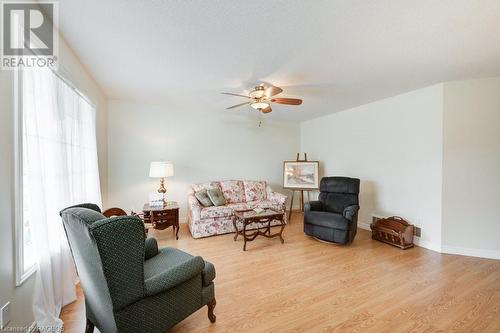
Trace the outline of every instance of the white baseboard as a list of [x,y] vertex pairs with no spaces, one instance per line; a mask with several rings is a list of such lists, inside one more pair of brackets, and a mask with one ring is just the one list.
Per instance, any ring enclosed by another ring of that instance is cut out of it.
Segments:
[[476,257],[500,260],[500,251],[496,250],[479,249],[473,248],[456,247],[454,246],[442,245],[442,251],[443,253],[459,255]]
[[[458,247],[452,246],[442,245],[430,242],[422,239],[418,237],[414,237],[414,244],[421,247],[440,253],[468,256],[500,260],[500,251],[496,250],[492,250],[471,248]],[[364,223],[358,222],[358,227],[365,230],[370,230],[370,223]]]
[[368,223],[358,222],[358,227],[365,230],[371,231],[370,224]]
[[440,244],[433,243],[415,236],[414,239],[414,244],[420,247],[421,247],[440,253],[442,253],[442,248]]

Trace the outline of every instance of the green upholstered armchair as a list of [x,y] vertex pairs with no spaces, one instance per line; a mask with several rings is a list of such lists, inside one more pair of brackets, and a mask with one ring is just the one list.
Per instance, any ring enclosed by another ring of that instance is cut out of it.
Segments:
[[99,207],[93,204],[82,204],[61,210],[61,216],[85,297],[87,324],[86,332],[92,332],[95,326],[103,333],[128,332],[164,332],[206,304],[208,308],[208,316],[212,324],[216,319],[213,311],[216,304],[214,290],[215,267],[210,263],[205,261],[200,256],[195,257],[176,249],[167,247],[159,249],[154,238],[145,238],[144,225],[138,217],[124,216],[108,218],[101,214]]

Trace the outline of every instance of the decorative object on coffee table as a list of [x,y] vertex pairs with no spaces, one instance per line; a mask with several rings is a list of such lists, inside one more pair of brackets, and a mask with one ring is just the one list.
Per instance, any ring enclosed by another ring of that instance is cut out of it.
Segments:
[[170,202],[162,207],[151,207],[149,204],[145,204],[143,210],[143,219],[144,223],[151,223],[154,229],[162,230],[172,226],[176,239],[178,239],[179,225],[179,205],[175,202]]
[[398,247],[402,249],[406,249],[410,248],[414,246],[413,241],[414,230],[414,226],[410,224],[406,221],[400,217],[396,216],[380,219],[371,224],[370,226],[372,230],[372,239],[381,241],[394,246]]
[[[282,244],[284,243],[282,233],[285,226],[284,215],[285,215],[284,211],[275,211],[271,209],[264,209],[259,212],[252,210],[235,211],[235,218],[233,222],[235,232],[234,241],[237,240],[238,235],[242,235],[244,240],[243,250],[246,251],[246,245],[247,241],[253,241],[258,235],[270,238],[279,237]],[[271,221],[280,221],[280,228],[279,233],[271,234]],[[247,230],[247,227],[253,224],[257,224],[264,225],[262,232],[260,227],[256,230]],[[243,225],[241,230],[238,229],[237,224],[239,220]]]
[[292,190],[292,194],[290,202],[290,208],[288,214],[288,221],[291,221],[291,214],[293,206],[293,199],[297,190],[300,194],[300,203],[301,211],[303,211],[304,203],[304,191],[306,191],[309,200],[309,191],[316,190],[319,188],[319,161],[307,161],[307,153],[304,153],[304,159],[300,159],[300,153],[297,153],[296,160],[294,161],[283,161],[283,188]]
[[170,177],[174,175],[174,168],[172,163],[168,161],[155,161],[150,163],[150,168],[149,177],[154,178],[160,178],[160,186],[157,193],[163,193],[164,197],[164,202],[167,203],[167,198],[166,194],[167,190],[165,186],[165,178]]

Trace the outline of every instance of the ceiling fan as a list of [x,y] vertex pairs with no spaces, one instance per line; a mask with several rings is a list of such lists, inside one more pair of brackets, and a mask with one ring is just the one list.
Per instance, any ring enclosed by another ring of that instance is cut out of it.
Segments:
[[248,95],[239,94],[224,92],[221,94],[243,97],[249,99],[247,102],[231,106],[225,109],[231,109],[246,105],[249,105],[253,108],[263,113],[268,113],[272,112],[271,103],[285,104],[290,105],[298,105],[302,104],[302,100],[293,98],[274,98],[284,90],[274,86],[270,86],[266,87],[263,83],[254,88]]

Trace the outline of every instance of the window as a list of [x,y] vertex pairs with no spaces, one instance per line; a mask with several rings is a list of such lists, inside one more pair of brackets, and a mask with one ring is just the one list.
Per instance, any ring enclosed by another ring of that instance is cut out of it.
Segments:
[[31,225],[29,202],[29,192],[24,188],[28,183],[28,170],[23,167],[23,162],[25,158],[25,153],[23,135],[22,99],[23,95],[22,80],[22,75],[21,71],[15,71],[15,98],[16,102],[14,131],[15,129],[15,165],[16,219],[16,231],[17,241],[16,262],[17,266],[16,271],[16,285],[21,285],[30,275],[36,271],[35,248]]
[[[23,192],[22,213],[22,235],[23,257],[23,272],[30,272],[33,268],[35,264],[35,248],[31,225],[30,206],[30,195],[28,177],[28,172],[29,172],[27,168],[23,168],[23,174],[22,179],[23,187],[22,194]],[[23,146],[23,162],[25,159],[25,150]]]
[[69,253],[64,231],[59,215],[61,209],[74,204],[84,202],[101,203],[97,156],[95,125],[95,108],[75,89],[50,69],[37,69],[19,72],[16,79],[17,105],[16,129],[17,147],[16,185],[17,195],[16,209],[17,219],[17,284],[20,284],[35,271],[38,259],[50,261],[63,253]]

